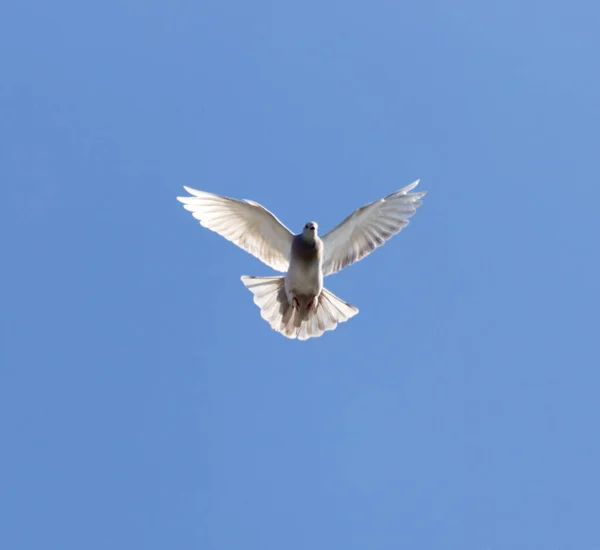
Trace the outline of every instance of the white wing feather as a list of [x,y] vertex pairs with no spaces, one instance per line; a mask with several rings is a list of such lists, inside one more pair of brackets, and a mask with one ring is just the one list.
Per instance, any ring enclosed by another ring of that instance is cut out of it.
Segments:
[[416,209],[422,204],[421,199],[427,192],[408,193],[418,185],[418,180],[382,199],[365,205],[358,209],[322,238],[323,244],[323,276],[328,275],[336,272],[363,258],[404,228],[409,222],[409,218],[416,213]]
[[183,187],[192,197],[176,197],[201,225],[219,234],[256,257],[277,271],[284,272],[288,270],[293,235],[288,228],[284,225],[269,211],[256,202],[229,198],[190,188]]

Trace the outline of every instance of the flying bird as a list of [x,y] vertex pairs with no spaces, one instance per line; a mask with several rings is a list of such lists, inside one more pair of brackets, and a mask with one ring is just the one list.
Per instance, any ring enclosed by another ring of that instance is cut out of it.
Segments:
[[201,225],[219,234],[256,257],[276,271],[285,272],[284,276],[257,277],[241,276],[242,283],[254,294],[254,301],[261,310],[261,316],[270,324],[271,328],[289,338],[303,340],[320,336],[326,331],[335,329],[338,323],[344,322],[358,313],[358,309],[334,295],[323,286],[323,279],[363,258],[405,227],[420,205],[425,192],[409,193],[418,185],[417,181],[383,198],[360,207],[337,226],[321,238],[318,234],[318,224],[312,221],[305,224],[301,233],[295,235],[271,212],[254,201],[233,199],[187,187],[183,187],[191,196],[177,198]]

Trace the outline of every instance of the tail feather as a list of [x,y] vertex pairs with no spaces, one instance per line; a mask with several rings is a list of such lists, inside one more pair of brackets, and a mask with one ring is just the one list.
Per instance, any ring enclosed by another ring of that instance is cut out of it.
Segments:
[[326,331],[335,329],[338,323],[344,322],[358,313],[358,309],[342,300],[324,288],[318,299],[309,311],[296,309],[289,303],[285,289],[285,277],[281,276],[267,277],[258,277],[242,276],[242,282],[254,295],[254,301],[261,310],[261,316],[270,324],[271,328],[289,338],[303,340],[313,337],[319,337]]

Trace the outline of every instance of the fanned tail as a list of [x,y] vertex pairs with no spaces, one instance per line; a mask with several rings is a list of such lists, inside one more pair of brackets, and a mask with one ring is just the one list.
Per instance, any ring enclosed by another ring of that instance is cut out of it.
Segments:
[[285,289],[285,276],[261,277],[241,276],[242,283],[254,294],[254,301],[261,310],[261,316],[270,324],[271,328],[289,338],[303,340],[313,337],[319,337],[326,331],[335,329],[338,323],[344,322],[358,313],[358,309],[342,300],[324,288],[309,311],[303,308],[296,309],[289,303]]

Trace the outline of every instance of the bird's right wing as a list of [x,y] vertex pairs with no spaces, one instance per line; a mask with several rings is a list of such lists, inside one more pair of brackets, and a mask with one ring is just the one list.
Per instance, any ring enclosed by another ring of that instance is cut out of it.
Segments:
[[183,187],[192,197],[176,197],[201,225],[219,234],[256,257],[277,271],[286,272],[289,266],[293,234],[269,211],[256,202],[229,198],[190,188]]

